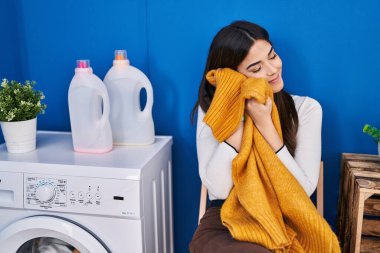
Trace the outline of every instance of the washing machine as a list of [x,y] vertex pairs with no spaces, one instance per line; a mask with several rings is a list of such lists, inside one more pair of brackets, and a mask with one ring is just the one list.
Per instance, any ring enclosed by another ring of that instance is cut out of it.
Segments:
[[115,146],[112,151],[104,154],[90,154],[73,152],[71,133],[65,132],[37,131],[37,150],[22,154],[8,154],[4,143],[0,147],[0,253],[44,252],[117,253],[173,253],[173,240],[171,166],[171,156],[172,136],[157,136],[154,144],[145,146]]

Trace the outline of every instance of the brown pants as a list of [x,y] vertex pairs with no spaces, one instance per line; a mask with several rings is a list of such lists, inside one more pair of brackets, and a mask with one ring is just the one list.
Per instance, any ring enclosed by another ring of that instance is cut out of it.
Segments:
[[222,224],[220,215],[221,207],[211,207],[207,209],[207,210],[193,236],[192,240],[189,245],[190,253],[270,253],[271,251],[259,245],[247,242],[240,241],[233,239],[229,232],[227,228]]

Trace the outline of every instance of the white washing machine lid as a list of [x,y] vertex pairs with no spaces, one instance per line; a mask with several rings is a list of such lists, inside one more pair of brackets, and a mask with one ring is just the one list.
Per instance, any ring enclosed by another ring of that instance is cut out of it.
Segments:
[[62,218],[51,216],[32,216],[12,223],[0,232],[0,243],[2,252],[15,252],[26,242],[35,238],[42,237],[50,237],[59,239],[72,245],[82,253],[91,253],[95,252],[100,253],[108,253],[110,252],[94,235],[77,225],[69,221],[61,219]]

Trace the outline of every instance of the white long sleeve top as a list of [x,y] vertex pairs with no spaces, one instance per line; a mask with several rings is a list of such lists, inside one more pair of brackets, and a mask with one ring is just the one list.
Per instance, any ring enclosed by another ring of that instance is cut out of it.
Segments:
[[[322,115],[322,109],[319,103],[315,100],[309,97],[304,97],[292,95],[299,118],[299,124],[296,138],[297,144],[294,157],[292,157],[285,145],[277,154],[277,156],[298,181],[305,191],[309,196],[315,191],[318,181],[321,156],[321,137]],[[210,200],[219,199],[226,199],[233,186],[232,175],[232,161],[237,155],[236,150],[224,142],[219,143],[214,137],[211,129],[203,120],[205,113],[199,106],[198,111],[196,142],[199,168],[199,172],[202,183],[207,187]]]

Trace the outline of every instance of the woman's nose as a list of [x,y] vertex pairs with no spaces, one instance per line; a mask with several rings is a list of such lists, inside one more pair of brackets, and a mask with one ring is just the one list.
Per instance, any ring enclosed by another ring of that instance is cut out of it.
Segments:
[[269,63],[267,65],[267,75],[270,76],[271,76],[275,74],[277,70],[274,66]]

